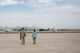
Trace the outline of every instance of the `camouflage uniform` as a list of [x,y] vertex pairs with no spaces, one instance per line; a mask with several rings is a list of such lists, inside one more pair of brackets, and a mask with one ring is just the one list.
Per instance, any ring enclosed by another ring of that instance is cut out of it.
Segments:
[[22,44],[25,44],[25,40],[26,34],[23,30],[20,32],[20,39]]

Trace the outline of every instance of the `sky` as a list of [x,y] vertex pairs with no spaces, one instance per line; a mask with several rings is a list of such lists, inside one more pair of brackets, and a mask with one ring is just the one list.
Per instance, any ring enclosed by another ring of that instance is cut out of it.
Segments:
[[12,26],[10,27],[19,26],[33,26],[45,28],[80,28],[80,0],[0,0],[0,26]]

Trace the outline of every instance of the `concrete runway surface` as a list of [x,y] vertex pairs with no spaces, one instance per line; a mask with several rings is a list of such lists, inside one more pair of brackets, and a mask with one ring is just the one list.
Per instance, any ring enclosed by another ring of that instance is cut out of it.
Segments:
[[32,41],[33,41],[32,38],[31,33],[27,33],[26,36],[27,34],[26,41],[25,45],[22,45],[19,39],[19,34],[0,34],[0,53],[80,53],[80,33],[38,33],[37,38],[37,43],[34,45]]

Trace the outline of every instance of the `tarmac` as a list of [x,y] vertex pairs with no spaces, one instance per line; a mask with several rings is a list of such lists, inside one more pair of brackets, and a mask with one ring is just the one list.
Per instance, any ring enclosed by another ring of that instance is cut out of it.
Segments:
[[27,37],[26,35],[26,41],[25,45],[22,45],[20,39],[19,38],[19,34],[18,33],[16,34],[17,33],[11,34],[12,33],[8,34],[10,33],[6,34],[0,34],[0,53],[80,53],[80,33],[38,33],[37,36],[37,40],[35,45],[34,46],[32,38],[31,33],[26,33]]

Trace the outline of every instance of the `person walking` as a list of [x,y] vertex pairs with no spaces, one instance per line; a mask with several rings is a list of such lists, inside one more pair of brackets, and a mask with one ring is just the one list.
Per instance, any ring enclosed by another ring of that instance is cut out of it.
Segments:
[[35,29],[34,30],[32,33],[33,40],[33,44],[36,44],[37,33]]
[[22,28],[20,34],[20,39],[22,44],[25,44],[25,40],[26,34],[24,30],[24,28]]

